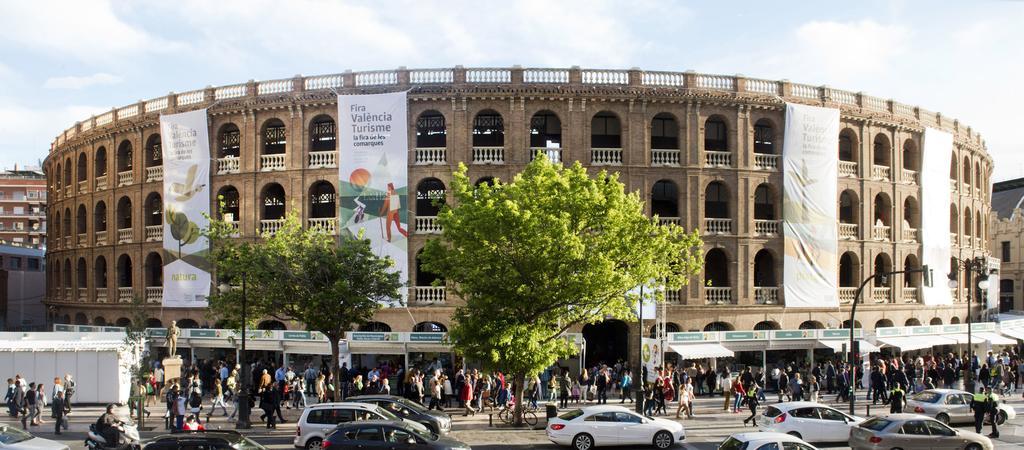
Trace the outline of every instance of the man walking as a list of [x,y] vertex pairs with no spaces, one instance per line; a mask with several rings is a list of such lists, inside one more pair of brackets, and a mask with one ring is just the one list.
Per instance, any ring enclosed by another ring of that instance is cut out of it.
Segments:
[[64,382],[65,390],[65,396],[64,400],[66,413],[70,414],[72,410],[72,399],[76,392],[76,384],[72,377],[71,373],[66,373]]
[[65,421],[64,391],[56,391],[56,394],[53,398],[51,407],[52,411],[52,415],[55,421],[55,434],[58,435],[62,434],[61,430],[62,426],[67,430],[67,425]]

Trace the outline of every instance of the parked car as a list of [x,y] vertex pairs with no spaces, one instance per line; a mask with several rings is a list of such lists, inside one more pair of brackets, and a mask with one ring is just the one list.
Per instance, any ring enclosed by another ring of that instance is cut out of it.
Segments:
[[934,419],[916,414],[891,414],[884,417],[872,417],[852,429],[849,444],[852,450],[887,450],[895,448],[906,450],[922,449],[965,450],[991,450],[994,446],[989,438],[973,432],[954,429]]
[[[357,421],[376,420],[403,421],[403,419],[380,407],[373,404],[353,402],[331,402],[312,405],[304,409],[297,423],[297,429],[293,444],[296,448],[304,448],[308,450],[319,450],[324,439],[339,424]],[[425,432],[430,431],[424,426],[415,421],[404,420],[412,427]]]
[[816,448],[799,438],[789,434],[774,432],[750,432],[734,434],[721,443],[718,448],[720,450],[817,450]]
[[36,437],[29,433],[19,428],[4,424],[0,424],[0,449],[7,450],[69,450],[69,446],[50,440]]
[[865,419],[844,413],[836,409],[819,403],[798,401],[775,404],[767,407],[759,421],[759,430],[766,432],[776,432],[789,434],[808,442],[846,442],[849,438],[851,427],[861,423]]
[[652,445],[660,449],[665,449],[685,439],[685,433],[682,424],[666,419],[646,417],[620,406],[600,405],[571,410],[555,418],[550,419],[546,431],[548,439],[559,445],[571,446],[577,450],[588,450],[597,446],[645,445]]
[[427,427],[431,432],[444,435],[450,432],[452,421],[451,416],[442,411],[430,410],[417,403],[402,397],[387,395],[363,395],[346,398],[346,401],[375,404],[389,411],[402,419],[409,419],[420,423]]
[[[964,423],[973,422],[973,413],[969,406],[974,395],[966,391],[950,389],[929,389],[910,396],[905,409],[907,411],[932,417],[946,424],[955,423]],[[1001,425],[1008,420],[1014,419],[1016,415],[1013,407],[1004,403],[998,405],[999,413],[996,418],[997,424]]]
[[372,420],[343,423],[333,430],[323,442],[323,448],[331,450],[370,449],[378,448],[389,449],[412,448],[426,450],[471,450],[470,445],[446,436],[442,436],[412,425],[407,421],[389,421]]
[[143,450],[173,450],[185,448],[198,449],[202,448],[224,450],[228,449],[241,450],[264,450],[265,447],[233,430],[187,431],[180,433],[160,435],[146,441]]

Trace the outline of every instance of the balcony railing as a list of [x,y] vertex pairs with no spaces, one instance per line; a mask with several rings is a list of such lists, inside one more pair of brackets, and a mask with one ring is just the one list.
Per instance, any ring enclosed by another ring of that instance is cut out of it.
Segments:
[[446,300],[446,290],[445,286],[415,286],[414,288],[413,304],[420,305],[444,304]]
[[681,217],[659,217],[658,220],[659,225],[665,225],[670,224],[681,225]]
[[838,295],[840,304],[852,304],[855,299],[857,287],[838,287]]
[[100,175],[102,176],[97,176],[95,179],[95,188],[97,191],[106,189],[108,185],[107,184],[107,176],[105,175]]
[[417,234],[440,234],[442,230],[436,221],[437,217],[435,216],[415,216],[414,231]]
[[848,161],[844,161],[840,160],[838,166],[838,170],[839,176],[846,177],[856,178],[858,175],[858,165],[856,162]]
[[902,293],[901,298],[904,303],[918,303],[918,288],[914,287],[902,287]]
[[959,295],[959,289],[957,288],[950,288],[950,294],[953,302],[956,303],[960,303],[961,299]]
[[756,235],[763,236],[776,236],[779,232],[779,220],[754,219],[754,230]]
[[591,148],[591,165],[622,165],[622,148]]
[[950,187],[950,191],[952,192],[956,192],[959,184],[957,180],[953,179],[949,179]]
[[285,170],[285,154],[269,154],[267,155],[261,155],[260,159],[261,163],[260,171],[264,171]]
[[74,293],[74,289],[70,287],[66,287],[65,289],[64,287],[64,300],[66,301],[70,301],[75,300]]
[[105,303],[107,302],[108,289],[105,287],[100,288],[96,288],[95,290],[96,302]]
[[705,166],[712,167],[732,167],[731,153],[726,151],[705,151]]
[[530,160],[532,161],[536,159],[537,155],[542,153],[546,156],[549,161],[556,163],[561,163],[562,161],[561,152],[562,154],[562,148],[532,147],[529,149],[530,155]]
[[63,248],[71,248],[72,236],[64,236],[63,239]]
[[330,217],[326,218],[308,218],[308,227],[311,229],[319,229],[329,234],[337,234],[337,229],[338,219],[335,217]]
[[144,238],[146,242],[162,241],[163,237],[163,225],[147,225],[144,230],[145,234]]
[[879,241],[886,241],[891,240],[891,227],[886,225],[874,225],[873,228],[873,232],[872,236],[874,240]]
[[260,232],[264,234],[274,234],[280,229],[284,222],[284,219],[266,219],[260,221]]
[[754,287],[754,294],[755,304],[762,305],[775,305],[779,303],[779,287]]
[[504,147],[496,146],[498,147],[472,147],[472,164],[505,164],[504,151]]
[[724,218],[705,218],[705,234],[730,234],[732,231],[731,227],[732,219]]
[[908,184],[915,184],[915,185],[919,183],[919,176],[918,172],[913,170],[907,169],[902,169],[901,174],[901,179],[903,183]]
[[77,181],[77,190],[79,194],[84,194],[88,192],[88,182],[87,180]]
[[732,288],[730,287],[704,287],[705,295],[705,303],[709,305],[724,305],[733,304],[732,295],[731,296]]
[[973,238],[974,248],[978,249],[982,249],[983,247],[981,238],[977,236]]
[[226,223],[233,228],[232,237],[236,237],[240,236],[240,221],[236,220],[232,221],[227,221]]
[[874,303],[889,303],[890,299],[891,288],[887,287],[872,287],[872,298]]
[[876,180],[889,180],[891,171],[890,167],[878,165],[874,165],[872,168],[872,178]]
[[337,167],[336,159],[337,155],[337,151],[320,151],[316,152],[310,152],[308,165],[310,169],[321,168],[332,168]]
[[118,287],[118,297],[117,301],[120,303],[131,303],[134,298],[134,287]]
[[93,234],[95,234],[95,245],[106,245],[107,243],[107,232],[108,231],[105,230],[101,231],[97,231]]
[[415,149],[415,163],[422,165],[440,164],[441,165],[446,164],[446,147],[419,147]]
[[162,164],[161,166],[147,167],[146,170],[146,182],[163,181],[163,169]]
[[854,240],[858,239],[858,224],[852,223],[844,223],[840,222],[838,226],[838,234],[840,239]]
[[755,153],[754,156],[755,167],[760,170],[778,170],[779,155]]
[[70,197],[72,194],[72,186],[69,185],[64,187],[64,197]]
[[665,302],[671,304],[682,304],[682,294],[680,290],[665,290]]
[[125,243],[133,242],[134,240],[133,228],[125,228],[117,230],[118,244]]
[[965,183],[961,183],[960,194],[962,195],[969,196],[970,194],[971,187],[969,183],[963,182]]
[[82,247],[86,246],[87,244],[87,234],[83,233],[79,233],[76,238],[76,242],[77,246]]
[[148,303],[158,304],[162,303],[163,287],[145,287],[145,302]]
[[904,228],[902,231],[902,242],[917,242],[919,233],[918,234],[918,229],[912,228]]
[[240,172],[240,158],[236,157],[228,157],[224,158],[217,158],[217,174],[232,174]]
[[133,177],[133,173],[130,169],[126,171],[119,172],[117,173],[118,187],[132,184],[134,182]]
[[952,232],[950,234],[949,232],[951,245],[955,247],[959,245],[958,238],[959,237],[958,233]]
[[651,149],[651,164],[654,166],[679,166],[681,163],[681,153],[679,149]]

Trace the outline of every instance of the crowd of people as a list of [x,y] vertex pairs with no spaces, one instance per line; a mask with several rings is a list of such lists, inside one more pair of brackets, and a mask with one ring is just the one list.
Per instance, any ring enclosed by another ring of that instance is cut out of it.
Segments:
[[55,377],[51,386],[48,390],[43,382],[28,382],[18,373],[14,378],[7,378],[8,387],[5,396],[9,416],[19,418],[24,430],[32,426],[39,426],[44,423],[43,414],[47,407],[50,406],[50,418],[54,419],[55,434],[61,434],[62,429],[67,430],[68,426],[66,417],[71,411],[72,400],[76,389],[76,384],[71,374],[66,374],[62,377]]

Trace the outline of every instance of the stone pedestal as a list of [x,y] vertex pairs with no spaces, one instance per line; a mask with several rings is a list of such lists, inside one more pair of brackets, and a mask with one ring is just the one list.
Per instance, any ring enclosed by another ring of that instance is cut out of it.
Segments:
[[164,377],[165,383],[169,385],[175,381],[179,381],[181,376],[182,358],[177,355],[173,355],[173,356],[163,359],[162,363],[164,370]]

